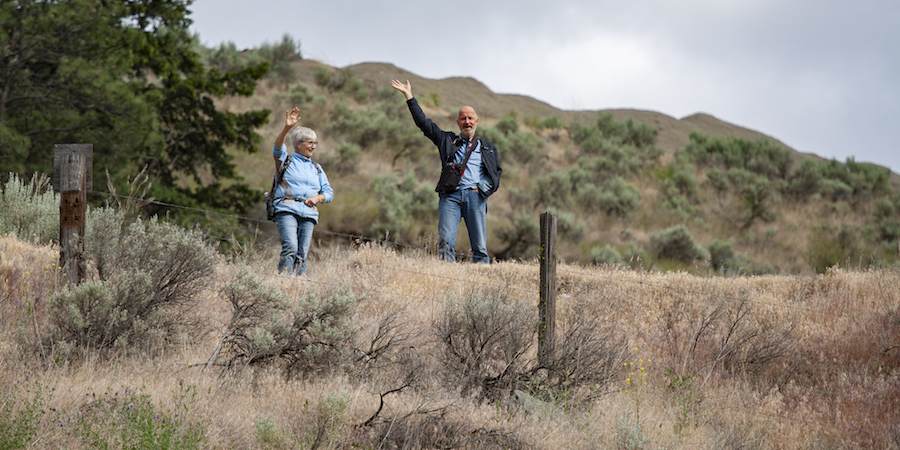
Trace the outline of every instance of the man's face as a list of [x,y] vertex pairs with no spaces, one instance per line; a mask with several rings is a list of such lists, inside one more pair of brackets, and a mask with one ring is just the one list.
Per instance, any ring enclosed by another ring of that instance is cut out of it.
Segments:
[[469,138],[473,136],[477,127],[478,122],[478,118],[475,110],[471,107],[466,106],[460,109],[458,114],[457,123],[459,127],[461,136],[467,138]]

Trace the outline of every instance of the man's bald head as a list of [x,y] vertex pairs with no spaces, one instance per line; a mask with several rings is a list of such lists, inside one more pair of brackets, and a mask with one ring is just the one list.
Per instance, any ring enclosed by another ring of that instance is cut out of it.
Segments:
[[473,137],[479,120],[475,109],[470,106],[463,106],[458,113],[457,123],[459,127],[461,136],[465,138],[469,138]]

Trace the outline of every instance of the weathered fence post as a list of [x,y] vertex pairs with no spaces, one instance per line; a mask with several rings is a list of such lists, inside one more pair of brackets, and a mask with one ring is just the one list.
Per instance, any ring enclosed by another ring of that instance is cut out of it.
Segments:
[[547,364],[552,357],[555,345],[556,311],[556,243],[557,215],[546,212],[541,214],[540,221],[541,244],[540,253],[540,290],[539,313],[538,348],[538,357],[540,365]]
[[54,149],[54,176],[52,182],[56,191],[60,193],[60,221],[59,226],[60,266],[68,281],[74,284],[80,283],[84,279],[85,265],[83,255],[85,244],[87,192],[91,188],[92,174],[92,144],[57,144]]

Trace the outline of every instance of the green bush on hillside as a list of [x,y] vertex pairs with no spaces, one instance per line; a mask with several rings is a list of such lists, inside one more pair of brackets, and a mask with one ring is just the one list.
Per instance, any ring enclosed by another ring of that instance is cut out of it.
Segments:
[[753,141],[731,136],[727,137],[719,136],[709,138],[699,131],[693,131],[689,137],[689,143],[677,152],[677,161],[684,163],[693,163],[703,167],[716,167],[727,170],[734,169],[743,169],[752,172],[769,179],[777,179],[786,180],[790,174],[792,163],[790,150],[768,139],[761,139]]
[[734,240],[722,241],[715,239],[708,246],[710,261],[710,265],[717,271],[722,271],[734,265]]
[[864,256],[863,241],[860,236],[859,230],[851,226],[843,226],[839,227],[828,225],[816,225],[810,232],[807,239],[807,247],[806,262],[818,273],[825,273],[828,269],[837,265],[849,266],[868,265],[869,261],[863,260]]
[[596,204],[599,209],[612,216],[621,217],[628,217],[630,214],[638,209],[640,201],[640,192],[635,186],[625,181],[622,178],[616,177],[604,184],[595,197],[590,199],[586,198],[584,200],[588,203]]
[[372,182],[371,191],[378,200],[379,210],[379,220],[371,225],[370,230],[381,238],[385,238],[389,235],[395,240],[418,234],[419,226],[432,217],[433,213],[437,208],[435,194],[429,185],[419,184],[413,171],[407,171],[401,181],[392,173],[377,176]]
[[262,60],[266,61],[269,65],[269,70],[266,76],[276,83],[285,85],[292,80],[296,79],[296,72],[291,64],[298,60],[302,59],[299,42],[295,42],[289,34],[285,34],[280,42],[271,44],[267,42],[262,45],[256,51]]
[[782,185],[748,170],[737,168],[731,168],[726,175],[735,193],[741,201],[738,215],[736,219],[741,229],[747,229],[757,221],[771,222],[777,218],[778,210],[777,210],[779,186]]
[[655,233],[651,235],[651,250],[659,259],[668,259],[689,264],[696,261],[705,259],[707,253],[705,249],[699,244],[694,239],[690,232],[682,225],[678,225]]
[[513,111],[507,111],[498,123],[494,126],[506,136],[519,131],[518,119],[517,114]]
[[873,218],[878,230],[880,239],[885,242],[893,243],[900,239],[900,216],[898,216],[898,209],[895,203],[889,198],[878,198],[874,205]]
[[806,200],[819,193],[822,188],[824,180],[821,165],[812,159],[805,159],[790,177],[787,188],[787,193],[791,195],[798,200]]
[[594,264],[618,265],[622,263],[622,255],[614,248],[607,245],[600,247],[594,247],[591,251],[591,263]]
[[497,232],[497,236],[503,247],[496,253],[496,257],[500,259],[513,258],[520,258],[524,259],[536,256],[539,243],[540,229],[540,225],[533,215],[523,211],[511,218],[509,225],[501,226]]

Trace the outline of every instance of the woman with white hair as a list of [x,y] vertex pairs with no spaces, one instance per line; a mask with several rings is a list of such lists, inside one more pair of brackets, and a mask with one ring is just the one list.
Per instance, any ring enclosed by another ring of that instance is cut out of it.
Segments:
[[[275,200],[275,222],[281,238],[282,246],[278,268],[279,272],[303,275],[307,268],[306,260],[314,228],[318,221],[318,213],[317,204],[331,202],[335,195],[321,166],[311,159],[318,145],[317,135],[314,130],[306,127],[298,126],[300,121],[299,111],[297,107],[285,112],[285,125],[274,142],[273,153],[277,173],[283,172],[273,193]],[[285,140],[289,133],[292,152],[288,152]]]

